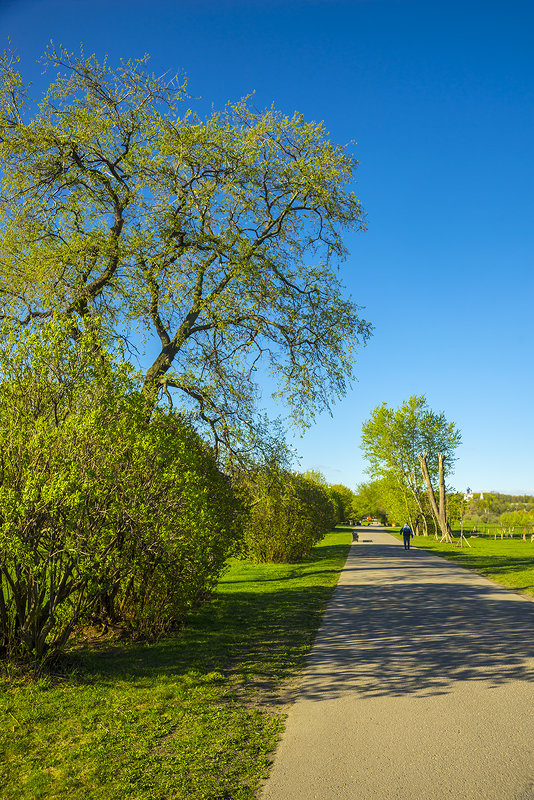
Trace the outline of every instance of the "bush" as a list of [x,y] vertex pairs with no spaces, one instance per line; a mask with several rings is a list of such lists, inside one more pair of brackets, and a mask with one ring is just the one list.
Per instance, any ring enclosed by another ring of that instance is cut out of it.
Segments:
[[300,560],[308,554],[312,546],[321,539],[335,525],[334,508],[326,490],[304,476],[277,469],[258,469],[242,482],[248,508],[248,514],[244,527],[244,549],[247,556],[258,562],[292,562]]
[[157,410],[136,388],[127,365],[110,363],[94,333],[84,332],[75,344],[69,337],[70,329],[53,321],[36,332],[14,333],[6,329],[0,357],[0,643],[5,653],[36,657],[58,652],[78,624],[96,615],[126,624],[129,630],[156,634],[177,622],[213,588],[236,534],[237,505],[226,479],[217,469],[213,456],[183,418]]
[[114,529],[123,532],[123,537],[106,571],[100,606],[106,618],[128,624],[129,628],[152,636],[183,620],[190,609],[199,605],[213,591],[228,554],[234,547],[238,536],[239,508],[228,480],[218,469],[212,454],[189,424],[178,415],[156,411],[148,427],[143,417],[143,403],[136,407],[137,414],[123,415],[128,429],[123,432],[123,442],[128,443],[129,464],[122,465],[113,524]]

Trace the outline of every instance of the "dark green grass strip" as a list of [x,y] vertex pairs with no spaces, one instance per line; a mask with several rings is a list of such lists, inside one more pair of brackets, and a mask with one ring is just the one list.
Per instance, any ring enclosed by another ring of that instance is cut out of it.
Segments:
[[347,555],[350,533],[340,532],[329,534],[302,565],[259,565],[234,561],[222,580],[215,598],[194,616],[185,631],[152,645],[117,645],[71,651],[70,669],[63,677],[53,676],[32,683],[5,679],[0,688],[0,797],[6,800],[53,799],[92,800],[251,800],[268,768],[271,753],[283,727],[283,699],[292,679],[300,670]]

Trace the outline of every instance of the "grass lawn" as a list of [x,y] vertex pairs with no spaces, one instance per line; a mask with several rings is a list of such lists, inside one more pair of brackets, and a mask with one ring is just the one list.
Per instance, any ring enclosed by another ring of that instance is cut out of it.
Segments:
[[[471,547],[441,543],[430,537],[414,537],[413,544],[419,548],[431,551],[464,567],[519,592],[534,595],[534,545],[528,536],[526,543],[520,537],[494,540],[493,536],[478,533],[468,539]],[[454,531],[454,537],[461,535],[459,531]]]
[[4,800],[48,799],[89,800],[250,800],[265,775],[284,720],[283,703],[302,665],[347,555],[351,532],[330,533],[303,564],[255,565],[249,562],[234,561],[221,581],[215,598],[196,614],[180,634],[150,645],[105,644],[71,651],[66,673],[31,682],[5,676],[0,685],[0,797]]

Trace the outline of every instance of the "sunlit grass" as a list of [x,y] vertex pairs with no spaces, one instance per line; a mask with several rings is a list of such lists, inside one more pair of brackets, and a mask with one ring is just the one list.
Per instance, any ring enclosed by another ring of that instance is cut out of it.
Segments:
[[75,800],[230,800],[251,800],[268,767],[271,752],[282,729],[284,691],[301,668],[347,555],[350,533],[338,532],[328,535],[303,564],[258,565],[236,561],[231,564],[213,600],[194,616],[187,628],[178,635],[150,645],[120,645],[86,648],[70,651],[68,670],[36,682],[4,678],[0,699],[0,712],[3,724],[0,730],[0,797],[4,799],[71,798]]

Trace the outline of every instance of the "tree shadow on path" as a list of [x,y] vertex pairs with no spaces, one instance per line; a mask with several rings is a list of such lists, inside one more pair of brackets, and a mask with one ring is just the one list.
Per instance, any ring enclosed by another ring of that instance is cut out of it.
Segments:
[[534,603],[432,555],[416,549],[406,552],[401,546],[381,544],[354,547],[345,570],[345,579],[356,582],[337,586],[308,662],[309,670],[302,688],[302,695],[311,699],[328,699],[357,691],[359,697],[446,694],[457,681],[486,682],[489,689],[511,681],[532,681],[534,677]]

